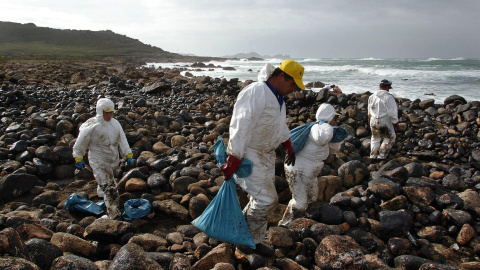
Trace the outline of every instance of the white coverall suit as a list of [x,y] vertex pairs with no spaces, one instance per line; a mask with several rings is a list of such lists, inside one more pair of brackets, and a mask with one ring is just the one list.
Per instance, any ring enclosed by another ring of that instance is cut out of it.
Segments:
[[263,242],[266,234],[268,217],[272,214],[278,203],[278,196],[274,185],[276,148],[291,137],[286,121],[286,107],[284,102],[281,107],[275,96],[265,82],[273,71],[274,67],[268,64],[259,72],[258,81],[247,86],[239,93],[234,108],[229,130],[230,136],[226,154],[240,158],[246,158],[253,163],[252,173],[248,177],[240,178],[234,177],[237,184],[250,195],[250,200],[243,211],[245,217],[254,238],[255,244]]
[[393,96],[387,90],[380,90],[369,96],[368,107],[368,112],[370,119],[370,125],[372,134],[371,141],[371,148],[370,159],[385,159],[388,155],[396,139],[396,134],[393,125],[398,122],[398,112],[397,105]]
[[334,133],[333,127],[329,124],[335,116],[336,112],[332,105],[324,103],[320,105],[316,113],[316,120],[325,122],[321,124],[317,123],[312,126],[309,136],[303,149],[296,154],[296,161],[294,166],[284,164],[286,177],[292,193],[292,198],[289,203],[283,217],[279,222],[278,226],[287,225],[294,219],[304,217],[305,211],[310,203],[315,202],[318,196],[318,177],[324,165],[324,160],[328,157],[330,150],[335,151],[339,150],[340,143],[334,143],[330,142]]
[[123,130],[119,122],[113,118],[109,121],[105,121],[103,117],[103,110],[108,107],[114,108],[113,102],[107,98],[103,98],[98,100],[96,108],[96,116],[89,119],[81,125],[79,134],[73,148],[73,157],[83,157],[88,149],[89,164],[92,168],[95,179],[103,192],[105,197],[105,203],[109,217],[112,219],[118,218],[121,214],[119,208],[119,196],[116,183],[114,179],[114,171],[119,165],[119,149],[122,156],[132,153]]

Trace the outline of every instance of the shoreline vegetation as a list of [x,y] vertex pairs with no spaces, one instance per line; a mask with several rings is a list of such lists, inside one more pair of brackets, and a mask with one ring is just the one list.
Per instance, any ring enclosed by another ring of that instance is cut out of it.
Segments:
[[[350,133],[338,153],[330,154],[319,178],[319,200],[309,206],[305,217],[296,219],[286,227],[276,227],[291,196],[283,170],[283,153],[280,147],[276,152],[275,184],[279,197],[279,205],[269,223],[266,241],[275,252],[271,257],[240,253],[233,245],[210,238],[192,225],[191,221],[200,215],[217,193],[223,181],[211,146],[220,135],[227,144],[229,123],[236,97],[242,88],[251,82],[208,77],[187,77],[180,75],[180,71],[199,67],[165,68],[158,69],[143,67],[151,58],[75,58],[61,59],[0,57],[0,70],[0,268],[22,267],[26,269],[62,269],[67,266],[88,269],[259,269],[403,269],[480,269],[480,101],[467,101],[459,95],[451,95],[440,105],[431,100],[413,100],[398,98],[400,129],[389,160],[373,163],[369,159],[370,135],[366,107],[370,93],[348,94],[306,91],[290,94],[285,100],[289,129],[313,120],[319,104],[329,102],[341,113],[337,122]],[[74,192],[98,203],[96,183],[89,165],[81,171],[75,170],[72,149],[80,124],[95,115],[95,102],[102,97],[112,98],[117,107],[114,117],[121,122],[137,163],[131,168],[121,166],[116,175],[122,204],[131,198],[145,198],[152,204],[152,213],[147,217],[130,222],[103,219],[91,214],[68,211],[64,205],[68,196]],[[214,58],[188,57],[178,61],[202,63]],[[247,196],[239,189],[239,201],[242,207],[248,202]],[[152,60],[156,62],[173,62],[166,58]]]

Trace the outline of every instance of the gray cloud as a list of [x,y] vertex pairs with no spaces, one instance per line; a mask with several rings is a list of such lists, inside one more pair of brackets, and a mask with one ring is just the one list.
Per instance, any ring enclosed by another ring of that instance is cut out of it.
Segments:
[[40,26],[65,29],[111,30],[172,52],[212,56],[219,56],[252,51],[262,54],[288,54],[294,57],[327,58],[367,57],[388,58],[453,58],[457,57],[480,58],[479,16],[480,0],[424,0],[420,1],[406,0],[395,1],[381,0],[323,0],[275,1],[189,0],[167,1],[142,0],[133,2],[124,0],[116,1],[47,1],[19,0],[6,3],[2,20],[25,23],[32,22]]

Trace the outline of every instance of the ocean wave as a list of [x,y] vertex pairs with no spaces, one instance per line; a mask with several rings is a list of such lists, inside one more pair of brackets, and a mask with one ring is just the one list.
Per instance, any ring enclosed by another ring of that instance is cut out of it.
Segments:
[[381,68],[367,67],[359,67],[358,70],[361,73],[371,75],[375,75],[393,77],[409,78],[420,77],[425,77],[431,79],[439,80],[443,80],[447,79],[451,77],[471,77],[476,78],[480,76],[480,70],[448,70],[440,71],[436,70],[408,69]]
[[353,71],[361,69],[359,68],[361,67],[352,65],[334,66],[328,66],[322,65],[324,66],[307,66],[306,68],[306,72],[322,72],[341,71]]
[[322,60],[315,58],[305,58],[305,59],[298,61],[301,62],[317,62]]
[[467,60],[466,58],[462,57],[457,57],[455,58],[435,58],[421,59],[418,60],[422,61],[462,61]]
[[364,60],[373,61],[378,61],[383,60],[385,59],[377,58],[369,57],[371,58],[361,58],[357,60],[363,60],[366,61]]

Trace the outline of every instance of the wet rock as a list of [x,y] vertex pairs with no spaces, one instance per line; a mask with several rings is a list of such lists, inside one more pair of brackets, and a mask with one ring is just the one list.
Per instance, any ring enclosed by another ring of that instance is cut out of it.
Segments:
[[7,202],[28,192],[34,187],[38,180],[38,178],[34,175],[23,173],[16,174],[10,174],[0,180],[0,200],[3,202]]
[[450,249],[446,247],[441,244],[435,243],[430,243],[432,244],[427,244],[422,246],[419,252],[421,256],[436,262],[444,263],[448,261],[453,261],[457,259],[458,257],[453,250]]
[[183,254],[179,253],[175,253],[171,262],[169,269],[179,270],[182,269],[191,269],[192,266],[190,261],[189,257]]
[[153,190],[157,189],[161,189],[167,185],[168,184],[168,180],[160,173],[154,173],[148,177],[147,182],[148,187]]
[[34,263],[30,261],[23,258],[7,256],[3,256],[5,257],[0,257],[0,269],[12,269],[33,270],[38,270],[42,269]]
[[471,222],[472,218],[471,214],[467,212],[462,210],[448,209],[444,209],[442,214],[444,215],[442,216],[449,218],[453,223],[453,224],[459,228],[468,223]]
[[173,190],[176,193],[184,195],[188,193],[188,187],[190,184],[198,182],[198,180],[192,177],[188,176],[182,176],[177,178],[170,183]]
[[128,243],[132,243],[136,244],[146,251],[155,251],[159,246],[166,247],[167,245],[167,240],[161,237],[152,234],[146,233],[147,234],[136,235],[129,239]]
[[418,187],[408,186],[403,188],[406,197],[412,202],[416,205],[425,209],[434,201],[435,197],[435,196],[431,188],[427,187]]
[[54,232],[38,224],[34,223],[32,224],[24,224],[17,228],[17,231],[19,235],[24,242],[34,238],[39,239],[50,240],[54,233]]
[[218,263],[235,264],[234,258],[235,246],[231,244],[226,243],[222,243],[209,252],[195,263],[192,267],[192,269],[205,270],[209,269],[213,269]]
[[165,200],[161,201],[157,201],[153,202],[152,207],[156,213],[161,213],[178,218],[185,221],[189,220],[189,213],[187,209],[173,200]]
[[469,224],[464,224],[460,230],[456,239],[459,244],[462,245],[466,245],[474,236],[475,238],[475,229]]
[[315,263],[322,268],[360,269],[366,268],[366,260],[358,244],[349,236],[332,235],[324,238],[317,247],[315,254]]
[[90,260],[86,258],[81,257],[77,255],[69,254],[66,255],[62,256],[55,259],[50,270],[72,269],[98,270],[96,269],[98,269],[96,265]]
[[148,187],[147,183],[143,180],[139,178],[134,178],[136,177],[129,179],[125,184],[125,191],[130,192],[141,192],[148,191]]
[[19,235],[14,229],[10,228],[6,228],[1,231],[0,232],[0,250],[1,250],[3,254],[8,254],[6,255],[22,258],[27,258],[24,245]]
[[25,250],[32,262],[33,262],[42,269],[50,269],[55,259],[63,255],[63,251],[55,245],[43,239],[34,238],[29,240],[25,242]]
[[32,204],[35,206],[39,206],[42,204],[50,205],[52,206],[56,206],[59,202],[58,192],[54,191],[47,191],[37,196],[33,199]]
[[152,260],[156,261],[159,265],[165,269],[169,269],[170,262],[172,261],[174,254],[170,252],[147,252],[147,254]]
[[458,102],[460,104],[465,104],[467,103],[465,99],[462,97],[458,95],[452,95],[448,97],[444,100],[444,105],[446,105]]
[[333,196],[338,193],[344,190],[345,189],[343,185],[343,179],[338,176],[333,176],[327,175],[329,176],[322,176],[318,178],[318,188],[319,190],[317,199],[321,201],[330,201]]
[[359,184],[364,180],[368,179],[369,175],[369,171],[365,164],[357,160],[353,160],[346,163],[341,166],[338,170],[338,176],[343,179],[343,185],[347,188],[349,188]]
[[129,223],[120,221],[105,219],[98,219],[89,225],[85,229],[84,238],[88,240],[92,240],[102,242],[110,243],[114,243],[122,237],[127,234],[135,231],[134,227]]
[[380,179],[373,180],[368,183],[368,190],[374,194],[376,196],[382,199],[383,200],[389,200],[399,195],[402,190],[400,185],[386,178],[378,178]]
[[337,225],[343,222],[343,211],[339,207],[325,203],[313,203],[308,206],[307,212],[308,216],[312,219],[319,222],[330,225]]
[[403,255],[396,257],[394,260],[394,265],[396,268],[407,269],[419,269],[423,264],[428,263],[433,263],[431,260],[416,256],[412,255]]
[[200,216],[210,203],[210,199],[204,194],[199,194],[190,199],[189,204],[189,213],[191,218],[194,219]]
[[411,225],[410,219],[408,215],[405,211],[382,211],[379,213],[380,229],[380,236],[383,238],[398,237],[402,237],[406,236],[406,234]]

